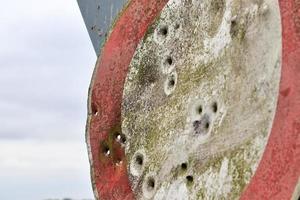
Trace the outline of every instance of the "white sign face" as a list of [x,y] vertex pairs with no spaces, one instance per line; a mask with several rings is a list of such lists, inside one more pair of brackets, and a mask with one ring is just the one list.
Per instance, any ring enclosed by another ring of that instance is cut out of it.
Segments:
[[[131,63],[124,89],[122,115],[122,129],[128,140],[126,151],[131,184],[135,194],[141,199],[237,199],[255,172],[265,148],[271,129],[276,108],[281,70],[281,27],[278,1],[269,0],[264,1],[248,0],[193,0],[187,1],[171,0],[141,42]],[[144,160],[137,165],[137,155]]]

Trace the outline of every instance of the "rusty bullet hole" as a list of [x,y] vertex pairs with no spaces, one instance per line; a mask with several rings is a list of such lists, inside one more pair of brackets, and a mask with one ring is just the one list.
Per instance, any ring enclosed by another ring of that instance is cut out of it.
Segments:
[[120,143],[123,144],[127,143],[126,142],[126,138],[125,135],[118,132],[116,133],[115,134],[115,140]]
[[150,192],[154,190],[155,186],[155,181],[153,177],[149,177],[147,181],[147,190]]
[[191,175],[187,176],[186,175],[186,179],[188,183],[193,183],[194,179],[193,176],[189,176]]
[[91,109],[92,115],[98,115],[98,111],[97,107],[93,102],[91,105]]
[[218,105],[215,101],[212,105],[212,109],[215,114],[218,110]]
[[106,144],[102,144],[102,153],[106,156],[108,157],[110,154],[111,153],[110,150],[109,146]]
[[123,163],[122,159],[118,158],[115,163],[117,166],[123,165],[121,164]]
[[166,26],[162,26],[159,31],[159,34],[165,37],[167,36],[168,32],[168,27]]
[[184,170],[188,169],[187,168],[187,163],[182,163],[181,165],[181,169]]

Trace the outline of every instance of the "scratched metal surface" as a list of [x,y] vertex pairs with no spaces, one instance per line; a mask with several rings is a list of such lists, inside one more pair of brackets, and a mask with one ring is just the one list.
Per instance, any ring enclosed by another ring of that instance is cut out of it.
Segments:
[[122,8],[124,7],[128,0],[77,0],[81,12],[94,48],[97,55],[100,55],[101,47],[112,24]]

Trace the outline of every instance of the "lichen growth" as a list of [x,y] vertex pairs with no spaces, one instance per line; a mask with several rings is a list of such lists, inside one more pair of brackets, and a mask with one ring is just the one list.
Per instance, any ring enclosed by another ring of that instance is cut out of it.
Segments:
[[[280,41],[274,33],[257,24],[256,7],[255,1],[232,0],[202,1],[178,1],[172,0],[149,29],[138,47],[131,63],[124,90],[122,109],[122,129],[129,139],[126,149],[126,156],[130,161],[135,153],[141,149],[145,152],[147,161],[141,176],[132,178],[133,190],[140,195],[143,178],[150,173],[156,174],[157,182],[156,188],[164,187],[166,191],[189,175],[193,175],[194,183],[186,182],[189,193],[190,199],[237,199],[253,175],[263,152],[274,113],[270,112],[276,105],[280,68],[274,68],[274,63],[281,59],[274,55],[279,48],[266,54],[266,48],[271,42],[263,38],[267,36],[273,37],[276,45],[280,45]],[[192,128],[192,121],[201,118],[193,112],[193,106],[200,102],[203,107],[203,115],[209,116],[210,126],[205,136],[201,137],[194,133]],[[171,73],[177,73],[177,82],[171,94],[166,94],[163,85]],[[216,100],[219,104],[217,113],[213,113],[210,109],[211,105]],[[167,34],[163,35],[159,34],[160,26],[168,26]],[[183,162],[187,162],[189,167],[185,170],[181,170],[179,165]],[[172,62],[166,67],[164,61],[166,57],[172,57]],[[249,28],[256,30],[248,36]],[[275,24],[273,29],[277,29],[281,25]],[[253,6],[251,13],[247,8]],[[236,22],[233,26],[231,19]]]

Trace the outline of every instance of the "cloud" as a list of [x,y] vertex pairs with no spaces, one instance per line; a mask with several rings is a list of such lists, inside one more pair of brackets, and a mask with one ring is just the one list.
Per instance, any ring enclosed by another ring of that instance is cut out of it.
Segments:
[[87,155],[84,136],[85,132],[87,91],[96,59],[95,54],[76,2],[72,0],[53,0],[49,1],[30,0],[26,1],[1,1],[0,14],[1,27],[0,36],[0,164],[0,199],[21,200],[34,200],[52,198],[72,197],[76,199],[85,198],[92,198]]
[[1,191],[0,195],[0,199],[11,199],[34,200],[58,197],[56,198],[69,197],[84,198],[91,197],[91,187],[89,177],[82,173],[84,171],[88,168],[88,159],[86,155],[81,152],[86,152],[85,145],[79,142],[43,142],[32,140],[21,141],[3,140],[0,143],[1,148],[0,155],[0,175],[1,179],[0,184]]
[[86,114],[86,107],[87,93],[90,79],[96,58],[80,15],[79,10],[75,1],[43,1],[32,0],[21,3],[7,3],[1,8],[4,8],[0,15],[0,19],[5,19],[2,29],[7,31],[0,32],[1,43],[0,54],[0,120],[4,124],[0,130],[0,137],[24,138],[37,137],[55,139],[70,138],[68,139],[78,138],[74,132],[84,134],[84,130]]

